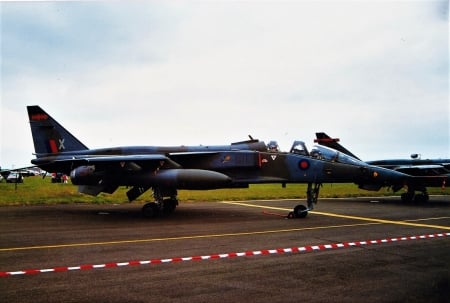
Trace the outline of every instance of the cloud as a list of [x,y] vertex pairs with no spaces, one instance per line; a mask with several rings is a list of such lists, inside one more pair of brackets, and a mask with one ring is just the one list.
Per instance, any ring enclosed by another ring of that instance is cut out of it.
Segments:
[[[428,2],[389,2],[367,1],[307,2],[270,2],[202,2],[166,3],[76,2],[2,3],[2,108],[3,146],[13,139],[3,126],[10,122],[11,112],[26,119],[25,104],[39,104],[77,134],[90,148],[114,145],[221,144],[245,139],[247,133],[268,141],[276,138],[286,151],[294,139],[302,139],[311,145],[315,131],[325,131],[334,136],[340,136],[345,144],[366,159],[408,155],[413,151],[432,157],[449,157],[448,56],[448,19],[442,11],[449,10],[444,1]],[[15,163],[11,152],[3,151],[0,161]],[[17,161],[27,161],[32,145],[29,134],[27,154]]]

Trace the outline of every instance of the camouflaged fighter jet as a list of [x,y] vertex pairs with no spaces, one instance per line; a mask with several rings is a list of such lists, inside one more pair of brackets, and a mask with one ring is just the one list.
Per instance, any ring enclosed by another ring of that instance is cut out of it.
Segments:
[[142,209],[145,216],[154,217],[161,213],[166,214],[173,212],[178,204],[177,189],[205,190],[223,188],[247,188],[249,184],[268,183],[308,183],[307,196],[308,207],[297,205],[291,213],[292,217],[304,217],[317,201],[321,183],[361,182],[384,185],[403,180],[407,175],[367,164],[351,157],[339,157],[329,160],[308,152],[304,143],[296,140],[289,152],[280,152],[273,141],[268,146],[263,142],[254,139],[222,146],[187,146],[171,147],[135,146],[93,149],[89,149],[48,114],[38,106],[27,106],[35,150],[36,158],[30,162],[46,171],[68,174],[73,184],[79,186],[79,192],[95,196],[101,192],[112,193],[120,186],[132,187],[127,193],[130,203],[151,188],[155,202],[145,204]]
[[[405,182],[388,184],[395,192],[406,186],[408,191],[400,195],[403,202],[416,202],[420,203],[429,201],[429,196],[427,191],[427,187],[441,187],[443,190],[450,181],[450,159],[419,159],[417,154],[413,154],[410,159],[390,159],[371,161],[366,161],[367,164],[382,167],[410,175]],[[315,142],[323,146],[329,147],[351,157],[359,159],[339,143],[339,139],[330,137],[324,132],[317,133]],[[357,182],[359,188],[363,189],[376,191],[380,189],[379,185],[373,186],[366,184]]]

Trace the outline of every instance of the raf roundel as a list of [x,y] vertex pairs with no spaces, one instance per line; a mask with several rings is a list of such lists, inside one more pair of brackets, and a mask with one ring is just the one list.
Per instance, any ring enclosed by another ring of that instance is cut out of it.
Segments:
[[302,159],[304,160],[300,160],[298,165],[300,169],[305,170],[309,169],[310,165],[310,164],[308,160],[306,160]]

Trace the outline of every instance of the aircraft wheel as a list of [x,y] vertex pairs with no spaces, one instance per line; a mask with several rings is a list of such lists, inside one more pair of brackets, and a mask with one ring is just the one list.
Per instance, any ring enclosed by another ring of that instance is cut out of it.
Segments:
[[142,212],[145,218],[154,218],[158,216],[159,214],[159,210],[158,205],[154,202],[149,202],[151,203],[146,203],[142,208]]
[[429,195],[427,194],[423,194],[424,193],[420,194],[416,194],[414,198],[414,202],[417,203],[427,203],[429,200]]
[[175,199],[165,199],[163,202],[163,208],[164,214],[170,214],[174,212],[178,204],[178,201]]
[[412,193],[403,193],[402,195],[401,193],[401,198],[402,202],[409,203],[411,203],[414,197],[414,194]]
[[305,218],[307,216],[308,212],[308,210],[306,206],[300,204],[300,205],[295,206],[294,210],[293,211],[293,217],[296,218]]

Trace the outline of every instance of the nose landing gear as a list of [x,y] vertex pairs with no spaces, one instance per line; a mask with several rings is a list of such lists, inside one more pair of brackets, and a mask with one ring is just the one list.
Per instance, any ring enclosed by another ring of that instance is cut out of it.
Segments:
[[320,188],[323,185],[320,183],[308,183],[307,194],[307,206],[302,205],[300,204],[294,207],[293,211],[288,214],[287,218],[304,218],[307,216],[308,212],[314,208],[314,204],[317,204]]

